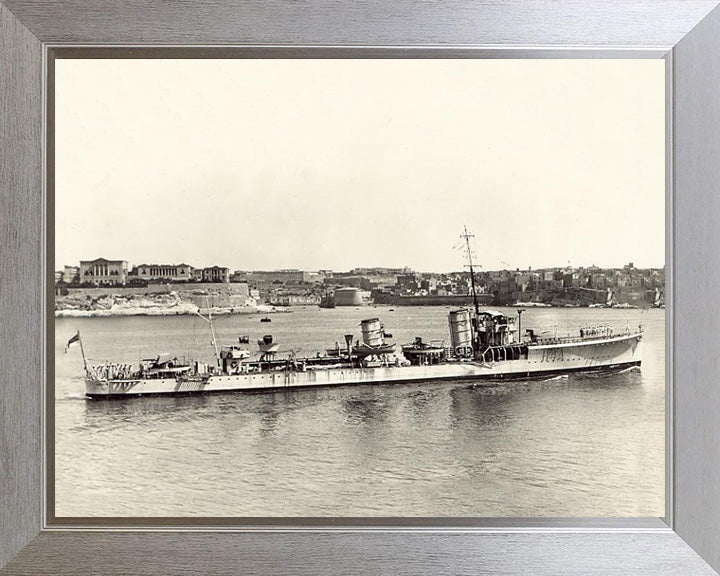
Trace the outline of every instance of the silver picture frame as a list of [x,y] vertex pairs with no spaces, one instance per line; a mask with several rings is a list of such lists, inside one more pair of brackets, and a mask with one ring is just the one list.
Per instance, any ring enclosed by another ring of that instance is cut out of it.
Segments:
[[[714,313],[720,270],[713,266],[720,237],[720,194],[720,9],[718,0],[622,0],[607,3],[504,0],[463,1],[451,4],[410,0],[399,2],[239,2],[216,0],[202,2],[71,0],[38,3],[31,0],[0,0],[0,363],[0,574],[247,574],[272,573],[297,574],[377,573],[398,574],[715,574],[720,567],[720,370]],[[276,53],[340,56],[531,58],[664,58],[667,72],[667,361],[667,415],[666,516],[661,519],[418,519],[414,521],[332,519],[283,525],[266,521],[244,526],[231,521],[204,523],[162,521],[58,523],[48,505],[48,470],[45,318],[52,267],[47,267],[46,218],[52,197],[45,195],[53,172],[46,169],[53,134],[48,131],[49,69],[55,50],[100,50],[112,47],[209,51],[222,46]]]

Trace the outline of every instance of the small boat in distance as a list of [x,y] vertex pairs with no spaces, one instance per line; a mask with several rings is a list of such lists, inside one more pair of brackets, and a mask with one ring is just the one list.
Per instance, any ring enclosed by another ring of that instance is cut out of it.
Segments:
[[260,322],[271,322],[272,320],[268,317],[264,317],[260,319]]

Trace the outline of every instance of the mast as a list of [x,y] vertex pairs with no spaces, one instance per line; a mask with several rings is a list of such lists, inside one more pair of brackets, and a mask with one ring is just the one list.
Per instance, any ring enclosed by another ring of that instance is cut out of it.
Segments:
[[471,284],[471,290],[476,319],[479,315],[479,306],[476,291],[474,277],[474,273],[472,259],[472,253],[470,245],[469,239],[474,237],[474,235],[468,233],[466,224],[464,227],[464,234],[461,235],[461,238],[464,238],[466,242],[469,264]]
[[208,308],[208,315],[211,334],[212,341],[216,358],[217,365],[220,367],[221,363],[219,351],[218,352],[217,340],[212,319],[212,312],[211,308]]
[[78,337],[78,341],[80,345],[81,353],[83,360],[84,368],[86,373],[88,373],[88,368],[86,358],[84,351],[83,345],[79,330],[77,332]]
[[217,344],[217,340],[212,319],[212,311],[209,305],[209,298],[208,300],[208,317],[203,316],[199,311],[195,311],[195,314],[204,320],[209,324],[210,328],[212,343],[214,349],[216,360],[217,366],[220,367],[221,363],[220,355]]

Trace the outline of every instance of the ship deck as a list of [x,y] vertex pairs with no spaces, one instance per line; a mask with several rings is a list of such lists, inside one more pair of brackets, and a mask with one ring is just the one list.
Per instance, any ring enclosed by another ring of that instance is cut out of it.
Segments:
[[535,341],[526,343],[529,347],[536,348],[586,345],[590,345],[610,343],[642,337],[642,331],[634,332],[627,331],[619,334],[608,336],[571,336],[548,338],[539,338]]

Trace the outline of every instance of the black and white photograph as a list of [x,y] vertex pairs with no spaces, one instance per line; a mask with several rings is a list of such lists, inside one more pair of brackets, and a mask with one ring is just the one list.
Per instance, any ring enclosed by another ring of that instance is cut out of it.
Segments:
[[665,180],[665,65],[661,59],[265,59],[61,58],[54,62],[54,229],[50,240],[54,262],[54,383],[54,515],[58,518],[314,518],[659,517],[665,515]]

